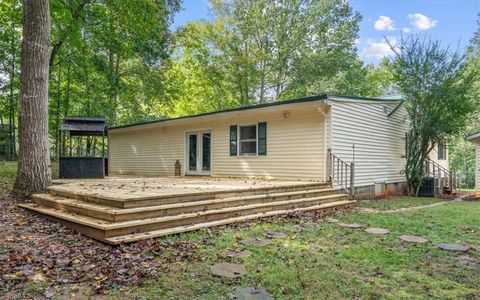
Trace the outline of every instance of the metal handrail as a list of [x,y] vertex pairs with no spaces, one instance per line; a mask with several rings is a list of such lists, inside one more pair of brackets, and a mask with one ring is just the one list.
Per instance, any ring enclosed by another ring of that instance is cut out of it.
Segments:
[[343,189],[347,191],[353,199],[355,193],[354,182],[354,162],[349,163],[345,162],[336,155],[332,153],[331,149],[328,149],[328,162],[329,178],[330,182],[335,181]]
[[[445,179],[443,181],[443,187],[449,188],[452,189],[457,189],[457,182],[456,173],[455,171],[451,171],[442,166],[437,162],[429,158],[428,157],[425,161],[425,171],[427,176],[433,176],[433,178]],[[432,166],[432,168],[429,167]]]

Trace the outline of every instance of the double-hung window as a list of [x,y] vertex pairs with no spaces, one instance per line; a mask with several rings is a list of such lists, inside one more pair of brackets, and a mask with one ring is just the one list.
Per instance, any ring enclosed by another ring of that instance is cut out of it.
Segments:
[[446,160],[447,158],[447,148],[445,143],[441,142],[439,142],[437,146],[438,154],[438,160]]
[[267,122],[260,122],[260,123],[244,125],[230,125],[230,142],[229,146],[230,156],[262,156],[267,155]]
[[239,155],[257,155],[257,124],[254,124],[250,125],[240,125],[239,128]]

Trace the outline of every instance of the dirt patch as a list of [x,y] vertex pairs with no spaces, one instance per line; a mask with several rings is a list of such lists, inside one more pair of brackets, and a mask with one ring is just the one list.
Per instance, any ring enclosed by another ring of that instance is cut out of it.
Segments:
[[152,278],[165,270],[164,264],[169,260],[159,258],[166,252],[174,254],[167,256],[176,259],[189,259],[194,255],[196,244],[187,241],[174,243],[152,239],[137,243],[117,246],[116,247],[103,244],[74,232],[57,223],[51,222],[41,217],[30,214],[21,209],[17,208],[13,200],[7,199],[6,190],[2,190],[0,198],[0,222],[2,226],[0,233],[0,293],[22,294],[26,287],[33,282],[47,289],[45,296],[63,294],[59,287],[66,285],[88,283],[95,293],[101,293],[117,285],[125,285],[138,283],[147,278]]

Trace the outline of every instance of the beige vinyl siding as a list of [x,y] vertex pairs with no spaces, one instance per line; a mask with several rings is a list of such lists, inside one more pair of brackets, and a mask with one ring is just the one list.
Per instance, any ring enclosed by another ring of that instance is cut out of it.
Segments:
[[[353,161],[353,152],[352,145],[355,144],[355,183],[356,187],[371,185],[377,182],[384,182],[389,183],[406,181],[403,173],[405,162],[404,156],[405,143],[404,139],[408,126],[405,120],[405,110],[401,107],[389,117],[387,113],[391,111],[399,104],[395,102],[377,103],[332,101],[332,151],[344,161],[349,162]],[[386,106],[388,111],[384,112]]]
[[175,170],[174,166],[176,159],[180,160],[183,168],[184,129],[180,127],[160,127],[130,131],[109,133],[109,175],[123,175],[127,174],[134,175],[161,176],[167,176],[174,175]]
[[[212,130],[212,176],[255,177],[276,178],[281,179],[324,180],[324,143],[323,114],[317,110],[318,104],[311,104],[298,107],[277,107],[273,109],[261,109],[231,113],[221,116],[214,115],[195,119],[189,119],[169,125],[160,123],[143,127],[121,129],[112,131],[109,136],[110,171],[112,175],[125,174],[164,176],[174,175],[174,164],[178,159],[184,167],[186,133],[198,130]],[[230,156],[229,149],[229,131],[230,125],[253,124],[251,123],[267,122],[267,156]]]

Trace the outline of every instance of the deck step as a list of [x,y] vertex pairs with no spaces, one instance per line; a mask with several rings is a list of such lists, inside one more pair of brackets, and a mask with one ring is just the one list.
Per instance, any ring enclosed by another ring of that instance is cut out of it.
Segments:
[[[159,228],[152,227],[148,230],[140,232],[131,228],[138,229],[138,225],[150,225],[169,221],[174,220],[187,220],[193,217],[186,214],[179,218],[168,217],[137,221],[131,221],[119,223],[111,223],[93,218],[65,212],[54,208],[48,208],[35,204],[19,204],[18,206],[47,216],[54,220],[58,221],[71,228],[96,239],[112,244],[116,244],[135,241],[139,240],[183,232],[220,225],[250,220],[252,219],[284,214],[301,211],[306,211],[323,209],[354,204],[356,201],[346,200],[338,200],[319,204],[302,207],[295,207],[288,209],[283,209],[279,205],[276,209],[259,212],[251,212],[245,215],[227,217],[216,220],[206,220],[201,222],[182,224],[165,228]],[[122,234],[119,229],[125,231]],[[198,216],[200,214],[189,214]],[[216,210],[218,214],[221,210]]]
[[327,189],[320,189],[255,195],[243,196],[220,199],[214,199],[153,206],[123,209],[84,201],[46,194],[38,194],[34,195],[34,202],[43,206],[60,209],[64,211],[112,222],[117,222],[150,218],[176,215],[184,213],[194,213],[214,209],[218,209],[246,205],[304,198],[308,198],[332,195],[338,195],[340,190],[335,188],[329,188]]
[[132,242],[142,240],[148,238],[152,238],[185,232],[216,226],[246,221],[261,218],[298,212],[307,211],[318,210],[336,207],[340,207],[353,204],[357,201],[350,200],[337,201],[339,202],[328,203],[312,206],[298,208],[287,210],[279,210],[262,213],[259,213],[245,216],[229,218],[221,220],[199,223],[193,225],[181,226],[165,229],[155,230],[141,233],[137,233],[113,237],[107,238],[104,241],[110,244],[116,244]]
[[125,200],[86,192],[73,192],[66,187],[59,185],[50,186],[48,190],[50,194],[57,196],[74,199],[97,204],[121,208],[128,208],[154,206],[206,200],[255,195],[289,192],[311,190],[325,189],[330,188],[330,184],[322,182],[314,182],[310,183],[298,184],[287,186],[276,186],[220,191],[204,191],[167,195],[132,197]]
[[187,213],[170,216],[159,217],[118,222],[110,222],[99,219],[63,211],[59,209],[45,207],[37,204],[29,205],[23,205],[22,207],[60,219],[70,222],[81,224],[79,225],[90,227],[92,231],[97,231],[94,236],[100,236],[104,238],[149,231],[189,225],[248,215],[267,212],[277,210],[285,210],[342,201],[346,200],[347,195],[338,194],[318,197],[306,198],[262,203],[208,210],[194,213]]

